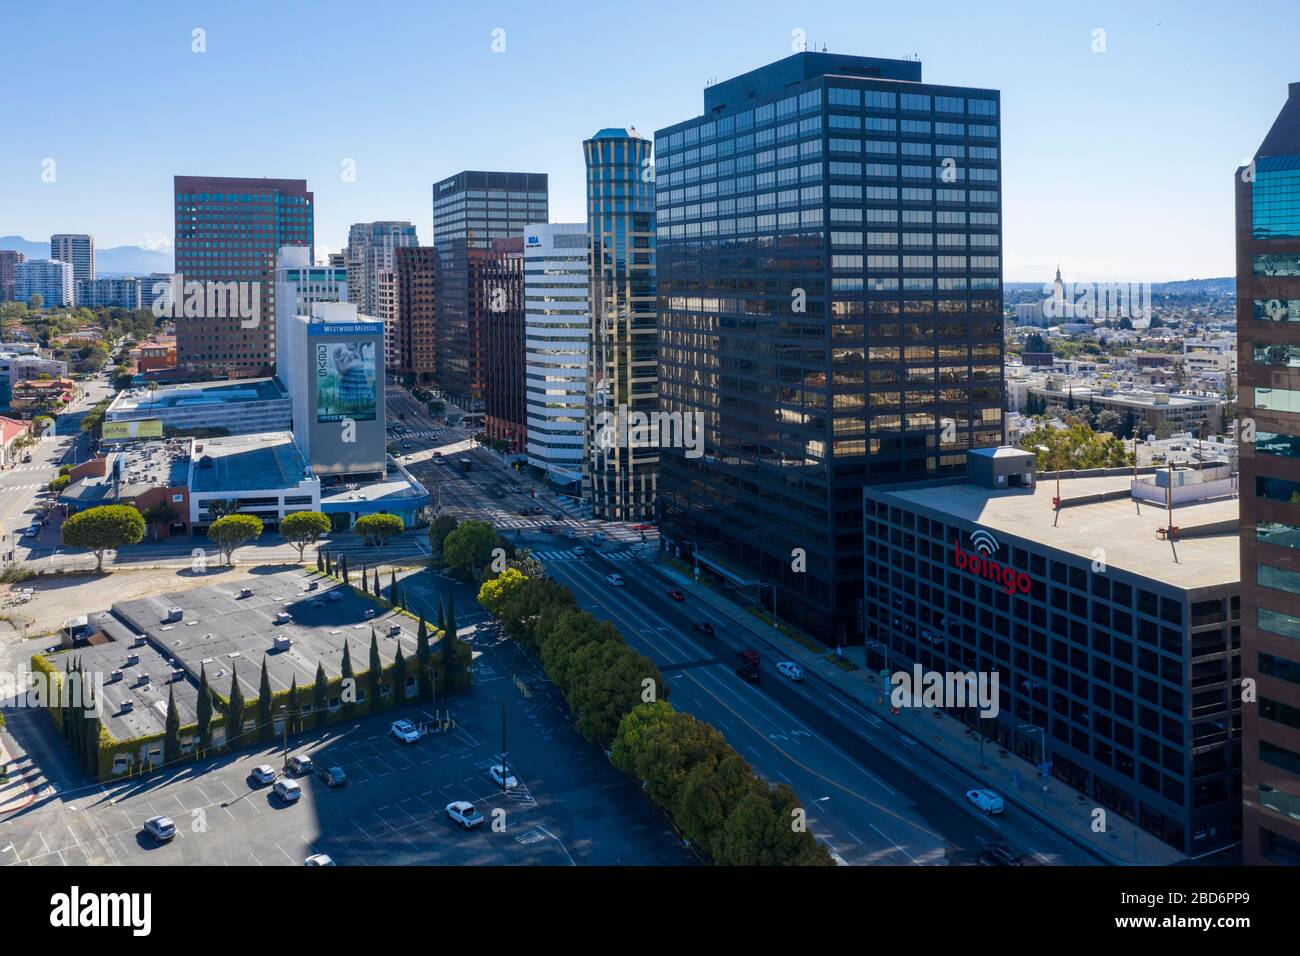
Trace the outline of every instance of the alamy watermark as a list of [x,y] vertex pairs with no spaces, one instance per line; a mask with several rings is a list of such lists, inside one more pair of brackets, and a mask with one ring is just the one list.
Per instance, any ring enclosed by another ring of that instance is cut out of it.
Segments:
[[0,671],[0,699],[17,708],[33,708],[81,710],[87,716],[102,716],[105,680],[103,672],[81,672],[59,673],[57,677],[35,670],[26,675]]
[[255,328],[261,324],[261,283],[257,281],[185,281],[184,276],[178,273],[172,281],[157,281],[153,283],[151,311],[156,318],[240,318],[241,328]]
[[1000,678],[998,672],[925,671],[918,662],[910,672],[898,671],[891,675],[890,702],[894,708],[978,708],[980,717],[986,719],[995,718],[999,712],[999,694]]
[[1043,301],[1044,318],[1063,320],[1078,319],[1090,321],[1127,318],[1131,320],[1149,319],[1153,316],[1151,283],[1068,283],[1046,283],[1042,291],[1049,297]]
[[688,459],[702,458],[704,438],[702,412],[654,412],[628,411],[626,404],[620,404],[615,411],[604,410],[596,416],[596,444],[600,449],[621,448],[684,448]]

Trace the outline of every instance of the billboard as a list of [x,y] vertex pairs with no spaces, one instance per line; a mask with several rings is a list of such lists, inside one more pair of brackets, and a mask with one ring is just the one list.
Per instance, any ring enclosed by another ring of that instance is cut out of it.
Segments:
[[353,421],[374,421],[377,416],[376,342],[358,339],[315,343],[316,407],[316,423],[334,423],[349,419]]
[[142,419],[129,421],[111,422],[102,422],[102,439],[107,440],[115,440],[145,438],[163,438],[163,422],[159,419]]

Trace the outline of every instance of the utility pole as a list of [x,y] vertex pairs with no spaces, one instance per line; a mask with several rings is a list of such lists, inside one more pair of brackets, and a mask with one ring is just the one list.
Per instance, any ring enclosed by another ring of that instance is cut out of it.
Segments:
[[280,709],[282,717],[283,739],[283,769],[287,774],[288,768],[288,714],[286,706],[282,705]]

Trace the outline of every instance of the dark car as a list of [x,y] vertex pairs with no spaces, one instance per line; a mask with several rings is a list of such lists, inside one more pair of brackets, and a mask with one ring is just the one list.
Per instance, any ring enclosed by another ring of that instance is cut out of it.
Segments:
[[737,662],[736,673],[749,682],[756,682],[760,680],[759,654],[754,649],[745,649],[737,654]]
[[707,622],[699,622],[694,625],[696,631],[702,634],[710,637],[714,635],[714,630],[711,624]]
[[980,865],[1005,866],[1023,866],[1021,857],[1004,844],[991,844],[984,847],[979,856]]
[[680,603],[685,600],[685,596],[682,591],[675,589],[669,589],[666,593],[669,598]]
[[347,783],[347,777],[343,769],[339,767],[322,767],[319,771],[319,775],[324,783],[331,788],[342,786]]

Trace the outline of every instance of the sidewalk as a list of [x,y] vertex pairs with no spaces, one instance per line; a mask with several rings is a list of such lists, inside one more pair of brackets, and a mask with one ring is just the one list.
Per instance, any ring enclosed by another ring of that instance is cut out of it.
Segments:
[[839,693],[979,782],[1001,794],[1009,807],[1027,813],[1103,861],[1117,865],[1171,865],[1187,860],[1181,852],[1141,829],[1108,808],[1106,834],[1091,831],[1093,801],[1054,777],[1049,780],[1045,793],[1035,765],[987,740],[984,747],[986,769],[980,770],[978,738],[963,723],[940,711],[917,708],[893,713],[879,676],[865,666],[865,648],[858,646],[845,649],[844,659],[856,667],[849,671],[834,662],[834,652],[814,651],[757,617],[721,593],[663,561],[657,568],[692,597],[705,603],[749,633],[760,651],[800,663],[807,675],[815,675]]

